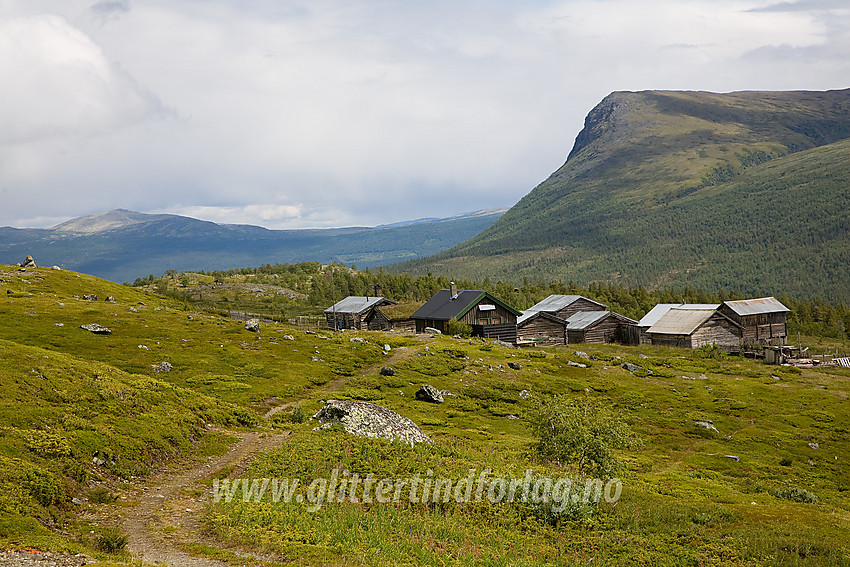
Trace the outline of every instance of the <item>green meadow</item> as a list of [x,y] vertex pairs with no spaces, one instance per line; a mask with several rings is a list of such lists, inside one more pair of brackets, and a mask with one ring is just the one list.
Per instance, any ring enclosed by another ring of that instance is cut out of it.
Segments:
[[[622,493],[619,500],[554,516],[526,502],[329,502],[312,512],[308,503],[232,502],[207,503],[192,537],[172,545],[201,555],[246,564],[234,551],[262,554],[265,564],[355,565],[850,565],[850,466],[848,401],[850,369],[778,367],[715,352],[612,345],[583,345],[546,349],[513,349],[476,339],[298,329],[264,323],[259,334],[246,331],[243,324],[180,301],[77,273],[39,268],[25,272],[0,266],[0,547],[84,552],[105,561],[133,564],[134,558],[108,544],[121,536],[93,519],[161,467],[225,451],[228,431],[292,432],[283,444],[258,456],[245,470],[217,476],[312,479],[330,476],[334,469],[395,480],[418,474],[463,479],[471,468],[517,478],[530,469],[540,476],[578,476],[573,462],[551,462],[538,456],[529,424],[536,406],[561,393],[609,409],[630,426],[640,444],[617,452]],[[413,419],[435,442],[413,446],[350,436],[337,427],[317,431],[310,417],[330,398],[369,401]],[[414,399],[423,382],[454,393],[438,406]],[[111,328],[111,335],[95,335],[79,327],[92,322]],[[392,365],[395,376],[381,376],[381,367]],[[634,373],[623,369],[623,361],[642,367]],[[717,432],[694,425],[710,419]],[[155,372],[161,361],[172,365],[169,372]],[[265,419],[268,409],[293,404]],[[828,347],[846,348],[846,343],[833,338]]]

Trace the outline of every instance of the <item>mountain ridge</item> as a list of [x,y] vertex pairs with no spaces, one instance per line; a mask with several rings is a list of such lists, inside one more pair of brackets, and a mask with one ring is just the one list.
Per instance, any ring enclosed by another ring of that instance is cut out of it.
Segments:
[[307,229],[275,230],[253,225],[221,224],[173,214],[149,214],[119,208],[70,220],[48,229],[0,227],[0,261],[12,263],[32,254],[37,262],[47,265],[53,264],[117,281],[127,281],[167,270],[225,269],[272,263],[286,263],[306,261],[355,263],[361,267],[371,267],[429,255],[452,246],[478,233],[501,216],[501,210],[476,211],[442,219],[412,221],[384,227],[349,227],[330,229]]
[[[850,243],[841,227],[836,242],[825,228],[846,226],[849,214],[837,206],[846,200],[849,151],[844,141],[850,137],[850,90],[824,91],[709,93],[694,91],[615,92],[607,96],[589,113],[566,162],[481,234],[431,258],[400,264],[392,269],[423,273],[428,271],[515,281],[527,277],[579,282],[610,281],[650,287],[687,285],[768,294],[787,293],[850,301],[850,285],[834,281]],[[748,202],[749,211],[734,228],[710,208],[723,208],[715,201],[716,189],[726,189],[725,199],[744,204],[754,188],[783,213],[781,218],[765,212],[763,204]],[[829,262],[806,271],[801,268],[826,240],[841,250],[828,250]],[[758,267],[768,256],[789,267],[789,272],[805,274],[799,281],[791,281],[775,271]],[[752,232],[750,244],[737,241],[735,250],[724,248],[724,232]],[[821,226],[809,227],[804,216],[807,209],[832,211]],[[805,227],[807,233],[797,246],[783,240]],[[805,179],[793,173],[801,166],[809,173]],[[744,254],[747,248],[762,255],[761,259]],[[785,178],[772,190],[764,185]],[[797,180],[794,188],[786,183],[789,175]],[[800,200],[796,214],[790,198]],[[693,226],[692,218],[699,219],[700,227]],[[769,246],[779,238],[784,245]]]

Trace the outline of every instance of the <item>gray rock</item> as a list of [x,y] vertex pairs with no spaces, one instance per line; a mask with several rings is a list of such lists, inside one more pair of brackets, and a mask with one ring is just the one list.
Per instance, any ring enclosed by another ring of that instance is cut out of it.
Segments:
[[249,319],[245,325],[245,329],[251,332],[255,332],[256,333],[260,332],[260,321],[257,319]]
[[514,348],[514,345],[510,343],[498,339],[494,341],[494,345],[500,346],[506,348]]
[[72,497],[71,503],[74,505],[79,506],[83,505],[83,501],[78,498],[74,497],[73,499]]
[[383,367],[379,373],[383,376],[393,376],[396,374],[395,370],[391,367]]
[[139,349],[146,350],[150,350],[150,346],[149,348],[148,346],[143,344],[138,344],[140,345],[137,345]]
[[285,334],[282,338],[285,340],[293,341],[295,340],[294,336],[289,334]]
[[691,381],[696,380],[696,379],[692,377],[682,375],[682,379]]
[[700,420],[694,422],[694,426],[700,427],[719,433],[719,432],[713,424],[713,420]]
[[511,414],[506,417],[506,419],[512,420],[516,420],[519,419],[518,416]]
[[530,393],[527,389],[523,389],[518,394],[521,399],[525,400],[529,398],[530,397]]
[[416,399],[422,401],[439,404],[444,402],[443,397],[437,389],[430,385],[422,384],[415,395]]
[[778,381],[782,379],[779,376],[775,375],[771,375],[771,377],[772,379]]
[[131,306],[129,309],[130,312],[137,313],[139,312],[137,308]]
[[94,302],[97,301],[97,295],[95,294],[89,294],[87,295],[83,295],[83,300],[88,301]]
[[642,354],[638,354],[638,357],[642,359],[646,359],[648,358],[647,355]]
[[513,362],[508,362],[508,367],[515,370],[520,370],[522,367],[519,363]]
[[101,334],[108,335],[113,332],[108,328],[94,323],[93,324],[81,325],[80,328],[91,332],[95,334]]
[[28,255],[24,261],[20,264],[21,267],[26,268],[37,268],[37,266],[32,256]]
[[328,400],[317,414],[313,418],[324,424],[341,423],[347,433],[372,438],[396,439],[412,444],[419,442],[434,443],[431,439],[411,420],[393,411],[375,404],[350,400]]
[[61,271],[61,268],[58,266],[54,265],[53,267],[52,265],[52,270],[57,271]]
[[313,362],[323,362],[325,361],[316,356],[313,356],[311,357]]
[[697,379],[704,380],[708,380],[708,377],[704,374],[700,374],[697,378]]
[[587,368],[587,365],[584,364],[571,361],[567,361],[567,365],[571,367],[583,368]]
[[389,353],[391,350],[391,348],[389,344],[384,344],[383,346],[383,350],[385,353]]
[[810,442],[812,443],[808,443],[808,447],[814,450],[818,450],[819,448],[819,444],[815,442]]
[[169,372],[173,369],[172,364],[166,361],[163,361],[154,366],[154,371],[158,373],[165,372]]
[[729,459],[739,462],[740,460],[739,456],[735,455],[723,455],[723,457]]
[[365,344],[368,342],[366,340],[360,337],[353,337],[348,340],[352,343]]
[[581,351],[575,351],[573,354],[578,357],[589,360],[591,358],[585,352]]
[[457,397],[457,395],[450,391],[445,389],[438,392],[444,397]]
[[423,331],[424,333],[429,334],[437,335],[441,335],[442,333],[441,331],[435,328],[431,327],[425,327]]
[[642,367],[638,365],[628,362],[622,362],[621,367],[632,373],[642,370]]
[[107,296],[105,300],[106,302],[111,303],[117,303],[117,301],[115,297],[111,296]]

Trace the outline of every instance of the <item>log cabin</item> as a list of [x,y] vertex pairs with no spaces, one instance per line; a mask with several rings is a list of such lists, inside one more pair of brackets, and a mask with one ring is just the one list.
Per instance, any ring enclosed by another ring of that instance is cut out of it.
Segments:
[[763,345],[780,346],[785,345],[787,334],[787,312],[790,310],[772,296],[763,298],[733,301],[725,301],[719,308],[720,312],[741,326],[743,331],[743,346]]
[[383,305],[396,305],[394,301],[381,297],[349,296],[325,310],[327,325],[329,329],[338,330],[346,329],[361,330],[388,330],[388,318],[377,309]]
[[640,335],[639,340],[639,344],[652,344],[651,338],[646,331],[671,309],[675,308],[682,309],[715,310],[719,308],[721,304],[697,304],[671,303],[669,304],[657,304],[641,318],[637,325]]
[[530,312],[545,312],[565,320],[575,313],[589,311],[603,311],[607,309],[607,306],[579,295],[553,295],[549,296],[523,312],[526,314]]
[[566,321],[549,313],[541,311],[537,312],[531,311],[526,311],[518,318],[517,327],[517,343],[530,344],[541,346],[554,346],[567,344]]
[[623,343],[627,344],[631,342],[631,335],[628,330],[636,325],[637,321],[611,311],[593,311],[579,312],[571,315],[566,321],[567,344],[579,343]]
[[452,318],[471,325],[473,335],[485,338],[491,338],[513,343],[517,342],[517,318],[521,315],[519,311],[484,290],[458,290],[452,281],[450,289],[443,289],[438,292],[411,316],[416,324],[416,332],[421,333],[428,327],[434,328],[444,333],[448,331],[448,323]]
[[740,325],[715,309],[700,309],[675,307],[670,309],[647,330],[653,345],[675,346],[695,349],[705,345],[716,345],[725,351],[737,351],[741,348],[742,329]]

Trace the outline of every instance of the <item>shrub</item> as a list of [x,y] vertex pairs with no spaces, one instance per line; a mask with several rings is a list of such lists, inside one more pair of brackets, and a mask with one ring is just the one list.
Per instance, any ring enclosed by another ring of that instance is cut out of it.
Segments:
[[459,321],[455,318],[451,318],[447,323],[447,334],[451,336],[458,335],[464,338],[469,338],[472,334],[472,327],[468,324],[462,321]]
[[780,466],[791,466],[792,464],[792,459],[788,457],[783,457],[779,462]]
[[291,421],[295,423],[303,423],[306,421],[307,417],[303,409],[300,405],[296,405],[293,409],[291,416]]
[[118,498],[107,489],[102,487],[97,487],[89,490],[89,498],[91,502],[100,504],[109,503],[114,503]]
[[565,395],[559,395],[550,399],[547,403],[539,402],[529,415],[530,428],[537,441],[536,451],[541,457],[566,464],[573,464],[579,472],[593,474],[603,477],[609,477],[621,468],[621,464],[615,457],[614,450],[635,447],[638,443],[629,427],[614,410],[609,407],[594,404],[586,394],[581,400]]
[[794,487],[789,487],[784,489],[778,489],[773,491],[773,496],[783,499],[804,503],[816,504],[818,500],[817,496],[807,490]]
[[126,546],[128,540],[127,536],[121,533],[118,529],[112,528],[107,528],[101,533],[97,534],[94,545],[100,551],[108,553],[116,553],[122,551]]

